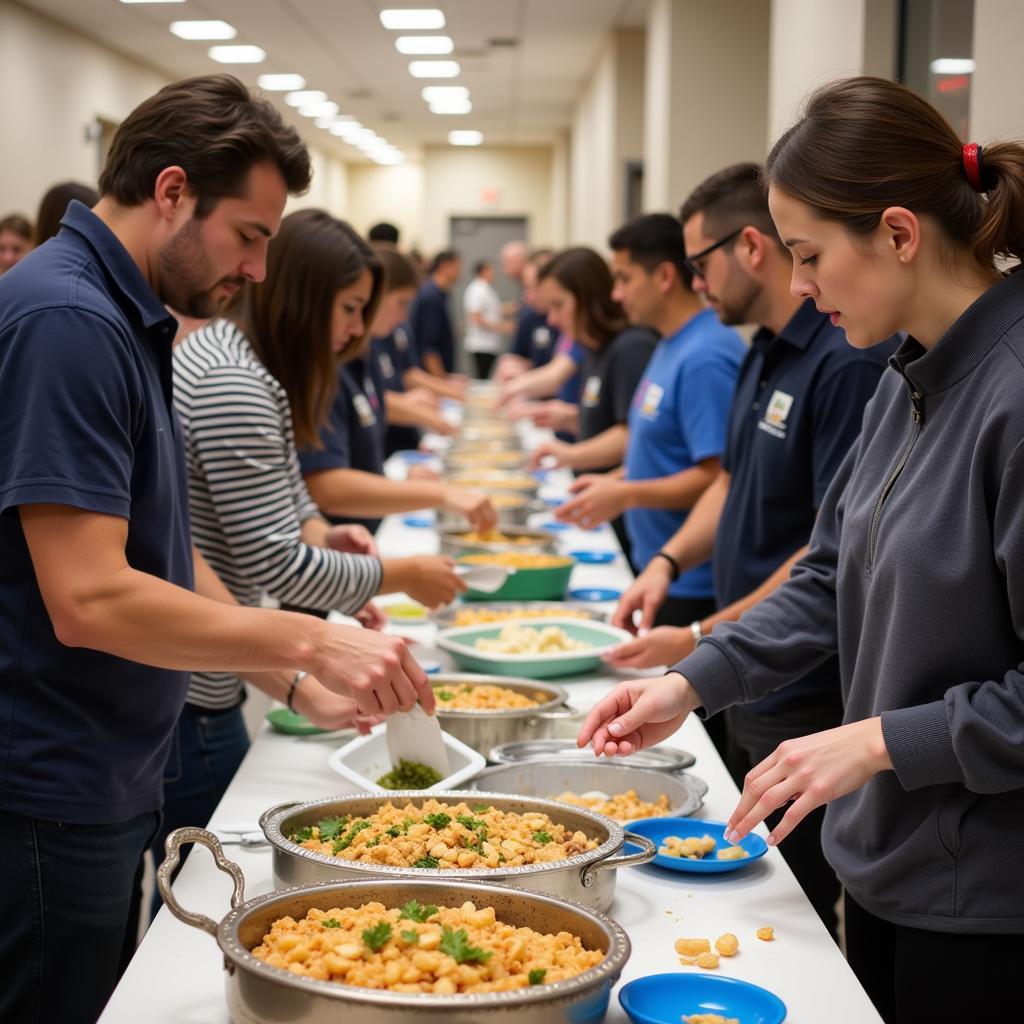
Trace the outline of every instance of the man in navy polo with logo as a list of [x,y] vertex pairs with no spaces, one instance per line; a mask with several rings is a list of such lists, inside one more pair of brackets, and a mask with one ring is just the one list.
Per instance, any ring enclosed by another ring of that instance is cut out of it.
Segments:
[[0,609],[0,1020],[93,1024],[114,987],[125,949],[134,947],[128,921],[143,854],[158,826],[166,761],[192,668],[288,677],[303,668],[334,689],[366,689],[362,707],[388,697],[375,674],[393,664],[406,665],[387,687],[410,685],[399,706],[430,697],[425,679],[398,644],[382,646],[376,635],[274,610],[240,608],[191,545],[185,455],[172,401],[171,347],[177,325],[166,304],[193,318],[209,318],[241,284],[264,278],[267,242],[279,226],[287,196],[307,189],[312,171],[305,146],[271,106],[230,75],[213,75],[168,85],[129,114],[113,138],[94,210],[73,201],[57,234],[0,280]]
[[[778,238],[754,163],[728,167],[700,184],[680,211],[696,287],[725,324],[761,323],[743,365],[731,410],[722,473],[701,499],[682,528],[661,550],[666,557],[654,558],[623,598],[613,620],[625,624],[640,609],[647,627],[668,590],[672,575],[713,555],[716,613],[680,626],[659,628],[617,650],[615,664],[637,667],[677,663],[719,622],[732,620],[784,582],[794,562],[804,553],[820,503],[837,469],[859,433],[864,406],[872,396],[896,342],[857,350],[812,302],[794,297],[789,289],[793,261]],[[763,700],[729,709],[725,714],[725,760],[737,783],[784,740],[838,726],[842,720],[838,664],[831,658],[808,675]],[[838,883],[821,850],[820,831],[824,807],[807,817],[795,842],[780,848],[823,922],[835,936]]]
[[423,369],[438,377],[444,377],[456,370],[456,355],[455,336],[448,304],[450,293],[461,273],[461,261],[458,253],[453,250],[443,250],[436,255],[429,266],[427,279],[422,283],[410,308],[409,324]]

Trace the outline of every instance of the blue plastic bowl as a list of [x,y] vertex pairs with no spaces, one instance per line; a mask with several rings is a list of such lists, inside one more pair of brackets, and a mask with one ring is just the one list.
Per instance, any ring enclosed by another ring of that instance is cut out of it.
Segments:
[[436,521],[434,517],[430,516],[407,515],[402,520],[403,525],[413,528],[430,528],[436,525]]
[[594,603],[617,601],[622,595],[622,591],[615,588],[585,587],[570,590],[568,595],[571,599],[583,602]]
[[570,529],[571,525],[554,520],[543,522],[539,525],[541,529],[553,532],[563,532]]
[[748,858],[720,861],[716,856],[717,849],[729,846],[724,837],[727,823],[688,818],[671,817],[667,818],[644,819],[625,826],[628,830],[647,837],[660,846],[669,835],[684,838],[709,835],[717,842],[716,850],[700,861],[657,854],[651,863],[663,868],[688,873],[724,873],[743,869],[767,853],[768,847],[764,839],[753,833],[744,838],[739,844],[748,854]]
[[570,553],[579,563],[588,564],[608,564],[614,561],[616,556],[614,552],[608,551],[586,550],[570,551]]
[[637,979],[623,986],[619,992],[619,1001],[633,1024],[679,1024],[683,1016],[701,1013],[716,1013],[738,1019],[743,1024],[783,1024],[788,1010],[782,1000],[768,990],[741,980],[716,975],[677,972],[653,975]]

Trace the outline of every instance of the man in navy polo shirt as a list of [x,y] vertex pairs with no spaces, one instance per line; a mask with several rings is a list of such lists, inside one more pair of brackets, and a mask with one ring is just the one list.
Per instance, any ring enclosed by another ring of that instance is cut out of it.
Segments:
[[0,1020],[93,1024],[115,984],[141,857],[158,824],[164,766],[191,670],[201,668],[259,674],[285,696],[298,668],[311,671],[330,687],[355,696],[361,708],[410,706],[420,696],[432,700],[425,677],[395,640],[279,611],[240,608],[191,545],[184,454],[171,398],[171,348],[176,326],[164,304],[194,318],[208,318],[242,283],[263,279],[267,241],[278,228],[287,195],[309,186],[310,159],[296,132],[239,81],[224,74],[175,83],[140,105],[117,129],[100,182],[101,198],[93,211],[72,202],[59,233],[0,280],[0,599],[0,1016]]
[[[634,567],[641,570],[673,536],[698,499],[717,476],[726,437],[726,420],[745,346],[736,331],[722,325],[691,290],[681,224],[669,214],[645,214],[612,234],[614,293],[632,323],[655,328],[661,337],[634,397],[628,421],[629,438],[623,474],[583,475],[571,487],[576,496],[555,513],[560,518],[589,528],[624,513]],[[674,576],[667,603],[658,612],[666,622],[688,621],[713,611],[713,587],[710,562],[703,561]]]
[[444,250],[436,255],[429,266],[427,278],[420,287],[410,310],[409,322],[423,369],[434,375],[442,378],[454,371],[456,364],[455,336],[448,305],[450,291],[458,280],[461,272],[461,262],[458,253],[452,250]]
[[[837,468],[858,435],[864,406],[873,394],[896,342],[856,350],[827,316],[789,292],[792,260],[777,236],[755,164],[739,164],[711,176],[686,200],[681,213],[696,286],[725,323],[761,323],[745,360],[730,415],[728,443],[722,473],[697,504],[683,528],[662,549],[670,558],[654,558],[624,596],[613,620],[622,625],[641,609],[643,627],[650,626],[670,583],[673,560],[681,570],[714,554],[715,593],[719,611],[680,628],[662,627],[617,650],[613,663],[636,668],[675,663],[693,651],[696,641],[720,622],[733,620],[787,579],[792,565],[805,552],[817,510]],[[765,699],[726,711],[726,761],[737,783],[784,740],[838,726],[842,719],[838,665],[834,657],[806,676]],[[781,846],[783,853],[826,926],[835,935],[838,883],[820,848],[820,830],[824,807],[807,817],[802,836]]]

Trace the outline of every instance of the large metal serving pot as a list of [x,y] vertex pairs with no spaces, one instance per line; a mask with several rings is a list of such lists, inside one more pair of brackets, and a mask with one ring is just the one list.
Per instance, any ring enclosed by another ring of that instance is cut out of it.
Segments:
[[[656,853],[656,845],[645,837],[626,832],[609,818],[550,800],[487,792],[457,790],[427,794],[419,791],[400,791],[384,794],[363,794],[309,802],[278,805],[267,810],[260,818],[260,826],[273,848],[273,870],[276,883],[281,886],[313,884],[320,881],[377,878],[441,879],[454,884],[469,881],[497,882],[523,889],[576,900],[593,909],[604,912],[611,906],[615,884],[615,869],[651,861]],[[465,800],[475,804],[486,802],[502,811],[520,813],[539,811],[573,831],[580,830],[599,842],[596,848],[563,860],[515,867],[432,869],[357,863],[307,850],[287,838],[294,830],[332,816],[364,817],[376,812],[383,804],[429,799],[455,804]],[[639,853],[621,853],[626,842],[641,848]]]
[[527,455],[519,449],[509,449],[498,451],[469,451],[459,448],[452,448],[444,456],[445,471],[454,472],[493,471],[515,472],[526,471]]
[[[496,510],[499,528],[526,526],[531,514],[548,511],[548,507],[543,501],[510,491],[488,491],[484,488],[485,493],[489,493]],[[463,531],[467,529],[465,519],[461,514],[443,509],[437,509],[437,522],[439,527],[458,527]]]
[[[624,931],[610,919],[573,902],[495,885],[406,879],[333,882],[287,889],[245,901],[243,871],[226,857],[217,838],[203,829],[185,828],[174,831],[167,839],[168,855],[158,872],[158,885],[166,907],[177,918],[214,936],[224,956],[226,997],[231,1018],[237,1024],[383,1024],[446,1022],[453,1024],[491,1024],[496,1018],[508,1024],[596,1024],[604,1018],[611,990],[630,954],[630,943]],[[300,920],[311,909],[342,908],[375,901],[390,909],[412,900],[455,907],[470,899],[479,907],[492,907],[501,921],[551,934],[564,930],[580,937],[585,947],[605,951],[603,962],[570,980],[505,992],[445,996],[397,993],[302,977],[258,960],[250,951],[261,942],[275,920],[288,915]],[[230,911],[220,922],[181,908],[170,885],[171,874],[180,861],[180,846],[194,842],[209,847],[219,868],[235,880]]]
[[487,493],[501,493],[505,492],[517,494],[525,498],[536,498],[540,486],[537,480],[524,471],[516,472],[503,472],[499,470],[488,470],[480,469],[475,471],[445,472],[445,477],[448,482],[462,487]]
[[499,541],[478,541],[465,539],[466,535],[474,532],[463,526],[443,527],[438,531],[440,540],[440,553],[455,556],[469,553],[526,552],[559,553],[559,539],[550,531],[531,529],[524,527],[501,527],[498,532],[510,539]]
[[568,697],[564,688],[545,682],[510,677],[468,673],[451,673],[431,676],[432,687],[443,690],[446,685],[497,686],[516,691],[541,702],[536,707],[483,711],[449,710],[442,699],[437,700],[436,715],[444,731],[454,736],[486,757],[489,751],[500,744],[520,739],[537,739],[552,736],[556,723],[580,717],[581,713],[567,704]]

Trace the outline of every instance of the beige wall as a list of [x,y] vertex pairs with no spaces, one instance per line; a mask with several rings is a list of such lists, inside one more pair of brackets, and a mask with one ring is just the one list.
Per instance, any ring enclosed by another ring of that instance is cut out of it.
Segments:
[[384,220],[394,223],[401,232],[401,243],[404,248],[423,247],[423,164],[407,161],[393,166],[380,166],[373,164],[348,165],[349,200],[346,216],[357,230],[364,234],[374,224]]
[[977,65],[971,88],[970,107],[971,137],[981,144],[994,139],[1024,139],[1024,67],[1021,62],[1020,41],[1024,36],[1024,5],[1018,0],[976,0],[974,11],[974,57]]
[[677,210],[684,197],[705,177],[729,163],[763,158],[767,139],[767,112],[769,5],[761,0],[719,0],[711,5],[703,0],[651,0],[647,29],[644,205],[647,210]]

